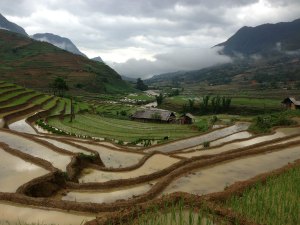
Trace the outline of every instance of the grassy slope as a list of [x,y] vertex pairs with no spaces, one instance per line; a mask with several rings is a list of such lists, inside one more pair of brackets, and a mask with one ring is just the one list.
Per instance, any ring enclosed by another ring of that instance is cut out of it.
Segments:
[[81,56],[75,55],[60,49],[48,43],[35,41],[29,38],[13,33],[4,30],[0,30],[0,53],[1,63],[0,68],[1,80],[4,80],[20,84],[20,85],[37,89],[48,89],[48,85],[58,76],[61,76],[65,78],[70,88],[76,90],[75,86],[80,83],[83,89],[88,92],[110,92],[108,93],[125,92],[133,89],[125,82],[121,78],[115,71],[105,64],[103,63],[93,61]]

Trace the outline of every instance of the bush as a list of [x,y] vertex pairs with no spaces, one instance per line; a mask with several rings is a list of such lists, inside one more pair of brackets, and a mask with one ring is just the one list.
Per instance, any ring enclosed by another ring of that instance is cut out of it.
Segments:
[[290,119],[288,114],[282,113],[278,113],[276,114],[266,115],[258,116],[255,118],[252,124],[249,128],[249,131],[251,131],[255,133],[266,133],[270,132],[272,127],[279,126],[289,126],[295,124],[296,122]]
[[203,147],[206,148],[210,147],[210,142],[206,141],[204,142],[203,143]]
[[208,131],[210,129],[210,125],[206,119],[204,119],[198,122],[197,123],[196,125],[199,131],[204,132]]

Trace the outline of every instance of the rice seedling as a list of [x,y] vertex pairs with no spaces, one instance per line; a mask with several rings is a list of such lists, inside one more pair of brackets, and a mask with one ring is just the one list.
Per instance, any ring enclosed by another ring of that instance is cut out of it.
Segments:
[[203,208],[193,207],[190,202],[188,208],[182,199],[178,203],[170,202],[165,202],[161,209],[159,206],[155,205],[147,209],[146,211],[138,213],[135,215],[129,215],[126,222],[117,219],[115,223],[112,221],[108,221],[107,225],[123,224],[126,225],[214,225],[219,224],[217,225],[227,224],[224,222],[220,221],[220,219],[215,216],[210,214]]
[[300,224],[300,206],[299,202],[300,198],[300,166],[289,170],[278,177],[267,179],[266,183],[258,183],[253,187],[246,190],[241,197],[237,196],[233,196],[226,201],[226,206],[239,213],[261,224],[272,225],[281,225],[285,224],[298,225]]

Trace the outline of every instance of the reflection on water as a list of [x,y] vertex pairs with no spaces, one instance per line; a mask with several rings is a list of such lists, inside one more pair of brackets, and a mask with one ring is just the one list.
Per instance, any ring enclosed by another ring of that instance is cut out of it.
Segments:
[[79,225],[83,224],[85,222],[96,218],[92,215],[86,215],[78,213],[79,212],[74,213],[55,211],[53,209],[49,210],[45,209],[31,208],[26,206],[18,205],[12,205],[8,203],[4,202],[0,202],[0,224],[49,224],[70,225],[70,224],[74,225],[78,224]]
[[32,134],[36,134],[36,132],[26,121],[26,119],[22,119],[22,120],[17,121],[9,125],[9,129],[14,130],[20,132]]
[[71,157],[66,155],[60,154],[42,145],[20,136],[9,133],[2,131],[0,131],[0,142],[4,142],[12,148],[31,155],[37,157],[44,159],[51,163],[55,167],[64,171],[66,170],[66,166],[68,165],[71,160]]
[[86,147],[90,149],[98,152],[102,160],[106,167],[116,168],[127,167],[137,164],[143,156],[142,154],[133,153],[109,149],[109,148],[103,146],[76,142],[76,144]]
[[49,171],[30,163],[23,160],[6,152],[2,149],[0,147],[0,156],[1,154],[0,161],[0,192],[15,192],[20,186],[37,177],[47,174]]

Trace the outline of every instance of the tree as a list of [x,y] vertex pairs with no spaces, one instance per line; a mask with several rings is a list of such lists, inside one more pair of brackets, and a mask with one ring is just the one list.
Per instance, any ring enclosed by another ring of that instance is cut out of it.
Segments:
[[195,107],[195,99],[188,99],[189,108],[191,112],[193,112]]
[[148,86],[144,84],[143,80],[140,78],[137,79],[136,87],[137,89],[143,91],[148,90]]
[[64,92],[69,90],[68,86],[65,80],[61,77],[58,77],[49,85],[52,90],[54,95],[57,95],[62,97],[63,95],[64,97]]
[[154,96],[156,97],[156,101],[158,106],[162,104],[163,100],[163,96],[160,92],[159,96]]

